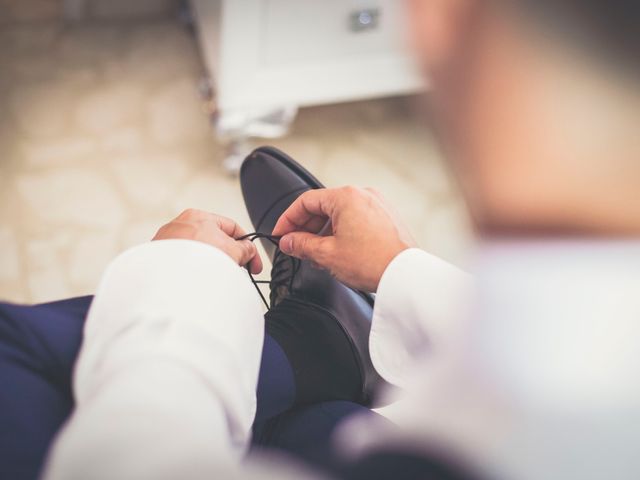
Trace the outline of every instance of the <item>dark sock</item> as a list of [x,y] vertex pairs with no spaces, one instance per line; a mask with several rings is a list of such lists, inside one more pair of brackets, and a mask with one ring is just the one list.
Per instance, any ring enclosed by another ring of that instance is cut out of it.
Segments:
[[284,300],[265,315],[266,331],[282,348],[292,368],[295,382],[295,406],[334,400],[344,400],[360,402],[362,394],[362,379],[359,366],[350,341],[337,320],[327,311],[319,306],[290,297]]
[[296,389],[293,371],[288,358],[276,340],[266,333],[263,349],[257,389],[257,407],[255,425],[260,426],[266,421],[290,409],[295,403]]

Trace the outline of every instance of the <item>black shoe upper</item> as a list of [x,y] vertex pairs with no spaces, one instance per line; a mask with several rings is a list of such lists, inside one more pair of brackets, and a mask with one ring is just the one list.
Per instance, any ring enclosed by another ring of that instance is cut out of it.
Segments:
[[[296,198],[305,191],[317,188],[323,188],[320,182],[296,162],[282,152],[272,147],[260,147],[251,153],[245,160],[241,168],[240,179],[243,196],[248,213],[256,232],[271,234],[274,227],[279,217]],[[263,240],[262,244],[272,261],[275,250],[273,243]]]
[[[285,255],[270,242],[262,242],[273,263],[270,300],[272,309],[286,300],[311,306],[314,311],[323,311],[326,317],[335,319],[348,340],[354,358],[360,371],[361,383],[358,396],[352,400],[371,405],[373,392],[383,381],[373,367],[369,354],[368,343],[373,307],[373,301],[370,295],[349,288],[331,276],[329,272],[316,268],[308,261],[302,261]],[[323,188],[322,184],[291,158],[271,147],[263,147],[254,151],[245,161],[242,167],[240,179],[245,202],[256,232],[270,235],[278,219],[290,204],[305,191],[316,188]],[[290,338],[300,339],[298,332]],[[298,349],[298,345],[291,345],[290,350]],[[277,328],[279,335],[283,336],[282,328]],[[288,342],[287,338],[280,338],[281,342]],[[336,343],[345,342],[341,337]],[[267,317],[277,319],[273,314]]]

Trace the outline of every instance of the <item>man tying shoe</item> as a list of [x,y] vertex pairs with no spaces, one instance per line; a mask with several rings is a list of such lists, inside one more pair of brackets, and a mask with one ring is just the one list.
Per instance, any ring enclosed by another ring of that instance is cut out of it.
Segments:
[[[279,238],[278,247],[265,243],[272,263],[270,310],[263,321],[258,297],[240,265],[259,272],[262,262],[236,223],[203,212],[187,212],[159,231],[155,241],[123,253],[106,271],[83,328],[87,299],[35,307],[2,306],[0,370],[5,387],[0,394],[3,429],[2,467],[10,478],[33,478],[59,426],[66,421],[50,450],[44,473],[45,478],[261,478],[312,475],[293,471],[290,463],[242,464],[254,428],[254,444],[286,451],[334,478],[469,478],[475,476],[522,479],[637,478],[640,468],[634,447],[639,439],[640,390],[636,387],[640,356],[636,338],[640,332],[640,165],[638,161],[638,7],[632,2],[421,0],[410,1],[413,36],[433,85],[433,106],[444,147],[454,165],[480,237],[473,293],[464,273],[419,249],[377,193],[357,188],[327,189],[292,160],[274,149],[259,149],[247,159],[240,176],[254,231]],[[367,409],[386,382],[396,386],[400,409],[392,425]],[[374,307],[368,293],[377,291]]]

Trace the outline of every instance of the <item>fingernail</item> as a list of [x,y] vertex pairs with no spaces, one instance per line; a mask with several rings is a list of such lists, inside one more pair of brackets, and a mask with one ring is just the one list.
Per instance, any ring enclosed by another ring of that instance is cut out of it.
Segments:
[[291,253],[293,249],[293,239],[289,236],[284,236],[280,241],[280,247],[281,251],[287,254]]

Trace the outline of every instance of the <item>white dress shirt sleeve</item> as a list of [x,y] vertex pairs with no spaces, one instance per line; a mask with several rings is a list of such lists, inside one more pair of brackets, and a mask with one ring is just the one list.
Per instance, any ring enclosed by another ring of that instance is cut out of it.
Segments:
[[53,445],[44,475],[48,480],[107,479],[223,478],[225,470],[233,470],[248,443],[256,406],[255,394],[263,341],[263,317],[258,297],[246,274],[222,251],[202,243],[184,240],[163,240],[136,247],[119,256],[108,268],[99,287],[85,325],[83,344],[77,362],[73,381],[76,409]]
[[470,276],[454,266],[422,250],[414,248],[403,251],[389,264],[380,281],[374,309],[370,339],[370,352],[373,364],[380,375],[391,384],[407,389],[413,368],[424,354],[445,355],[452,345],[458,343],[461,324],[471,287]]

